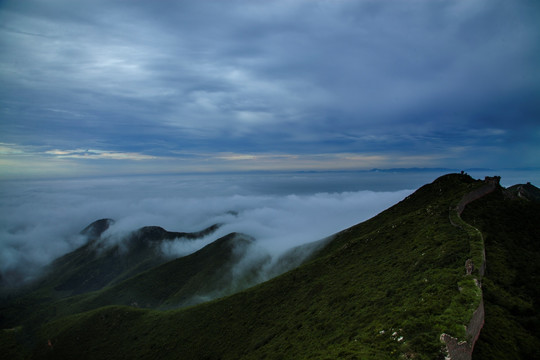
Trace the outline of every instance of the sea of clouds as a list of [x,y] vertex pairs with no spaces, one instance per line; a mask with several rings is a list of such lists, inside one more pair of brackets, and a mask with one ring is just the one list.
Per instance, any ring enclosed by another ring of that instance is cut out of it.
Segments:
[[372,185],[341,175],[257,175],[208,175],[160,176],[7,182],[3,182],[0,191],[0,271],[4,280],[33,278],[39,275],[42,268],[56,258],[82,245],[86,240],[79,232],[93,221],[103,218],[114,218],[116,223],[103,235],[109,239],[120,239],[126,234],[143,226],[160,226],[169,231],[195,232],[217,223],[223,224],[216,232],[196,241],[175,241],[162,247],[163,252],[171,256],[182,256],[193,252],[219,238],[232,232],[244,233],[256,239],[257,250],[276,258],[294,247],[322,239],[373,216],[408,196],[413,190],[380,189],[374,190],[361,189]]

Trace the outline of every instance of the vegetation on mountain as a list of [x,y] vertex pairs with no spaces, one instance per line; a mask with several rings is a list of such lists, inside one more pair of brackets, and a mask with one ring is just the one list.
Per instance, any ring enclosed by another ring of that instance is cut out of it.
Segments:
[[233,269],[240,261],[254,240],[242,234],[233,233],[221,238],[192,254],[165,263],[123,281],[94,292],[75,297],[71,297],[59,303],[69,313],[73,313],[113,304],[149,308],[166,308],[186,306],[202,302],[209,299],[210,294],[216,294],[212,297],[224,296],[242,288],[242,281],[252,285],[256,282],[247,277],[263,264],[264,258],[251,264],[251,268],[246,268],[245,276],[241,279],[233,276]]
[[512,186],[507,189],[509,193],[519,198],[527,200],[536,202],[540,202],[540,189],[530,183],[525,184],[517,184]]
[[[518,185],[507,190],[501,189],[470,204],[464,212],[463,216],[465,220],[480,229],[484,235],[485,241],[487,269],[483,281],[483,286],[486,320],[474,352],[474,359],[540,359],[540,202],[531,197],[531,201],[524,197],[513,198]],[[528,189],[539,189],[528,183]]]
[[116,240],[104,239],[100,236],[113,221],[109,219],[95,221],[81,232],[88,235],[88,240],[86,244],[76,250],[61,257],[52,263],[45,278],[38,286],[53,286],[55,291],[65,291],[72,295],[80,294],[99,289],[131,277],[168,261],[170,257],[163,253],[160,246],[165,242],[181,239],[185,242],[201,238],[212,233],[220,226],[214,225],[199,232],[192,233],[178,232],[170,232],[160,227],[152,226],[143,227]]
[[172,259],[162,252],[160,246],[165,242],[174,240],[189,241],[196,240],[212,233],[220,226],[214,225],[199,232],[192,233],[180,232],[170,232],[158,227],[144,227],[126,235],[114,242],[106,238],[102,238],[102,234],[115,222],[110,219],[101,219],[91,224],[80,233],[87,237],[87,242],[79,248],[59,258],[44,270],[45,274],[42,278],[20,289],[6,293],[1,300],[0,324],[4,327],[16,326],[21,320],[31,324],[54,318],[57,309],[61,309],[62,314],[66,313],[67,309],[63,299],[67,298],[78,299],[84,298],[82,294],[100,290],[168,262]]
[[[21,358],[50,359],[153,358],[218,359],[443,359],[447,352],[439,337],[444,333],[463,341],[470,341],[466,329],[482,298],[482,292],[476,283],[482,279],[486,306],[486,324],[475,349],[475,355],[483,359],[512,358],[500,354],[513,354],[510,347],[521,346],[525,349],[514,358],[534,358],[538,330],[538,266],[527,262],[538,260],[538,208],[531,203],[506,197],[500,188],[469,203],[460,216],[455,209],[465,195],[486,186],[484,181],[475,180],[465,174],[449,174],[424,186],[399,203],[367,221],[345,230],[324,242],[301,265],[279,276],[243,291],[198,305],[169,310],[156,310],[176,303],[193,290],[221,282],[218,268],[234,258],[236,245],[247,246],[254,240],[233,235],[219,240],[196,253],[150,269],[96,291],[43,303],[42,318],[23,316],[0,334],[0,352]],[[127,303],[141,294],[149,295],[151,310],[131,306],[101,306],[123,297]],[[483,261],[477,245],[486,246],[487,272],[483,279],[477,268]],[[511,345],[491,348],[492,343],[503,341],[514,328]],[[465,266],[470,258],[477,269],[468,273]],[[12,309],[13,303],[3,307],[1,315]],[[508,210],[516,211],[512,218],[504,217]],[[249,266],[242,276],[249,280]],[[522,257],[521,246],[529,252]]]

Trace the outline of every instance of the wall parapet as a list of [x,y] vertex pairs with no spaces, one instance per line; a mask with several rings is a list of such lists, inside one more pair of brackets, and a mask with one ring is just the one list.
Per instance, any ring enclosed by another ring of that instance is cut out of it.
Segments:
[[[484,185],[464,195],[457,205],[453,208],[450,208],[449,219],[452,225],[463,229],[467,234],[469,238],[470,248],[470,257],[465,264],[466,276],[472,276],[475,280],[477,285],[480,289],[481,296],[481,280],[485,272],[485,250],[483,237],[480,231],[463,220],[461,215],[467,205],[476,200],[496,190],[499,186],[500,180],[499,176],[485,177]],[[439,338],[446,346],[447,355],[446,360],[471,360],[474,346],[479,336],[484,323],[484,306],[482,296],[478,306],[473,313],[469,322],[466,326],[466,340],[460,340],[444,333]]]

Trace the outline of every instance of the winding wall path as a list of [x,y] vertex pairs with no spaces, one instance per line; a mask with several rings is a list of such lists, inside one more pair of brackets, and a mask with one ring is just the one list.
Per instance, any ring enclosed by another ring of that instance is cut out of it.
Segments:
[[462,341],[447,334],[442,334],[440,338],[445,343],[447,352],[446,360],[471,360],[474,347],[484,323],[484,307],[481,289],[481,281],[485,271],[485,255],[484,240],[481,232],[476,228],[464,221],[461,217],[462,212],[468,204],[494,191],[499,185],[499,177],[487,178],[483,186],[464,195],[460,201],[454,208],[450,208],[449,219],[452,225],[463,230],[468,234],[470,245],[470,254],[469,259],[465,262],[466,276],[471,276],[480,290],[480,301],[478,306],[473,313],[469,322],[466,326],[466,340]]

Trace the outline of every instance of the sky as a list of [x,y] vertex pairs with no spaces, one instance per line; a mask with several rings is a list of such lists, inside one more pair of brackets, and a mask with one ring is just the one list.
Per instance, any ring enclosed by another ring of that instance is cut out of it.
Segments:
[[362,170],[374,168],[540,168],[540,2],[531,0],[389,0],[163,1],[2,0],[0,4],[0,179],[28,179],[173,173],[248,171]]

